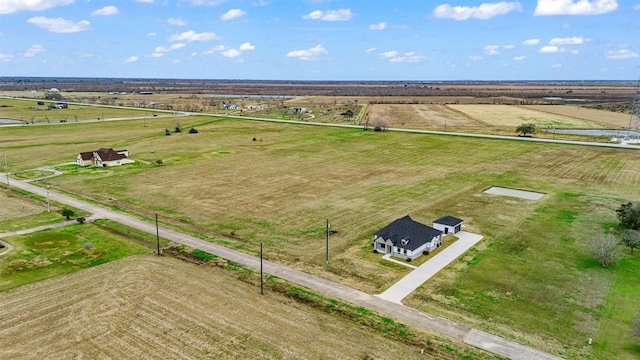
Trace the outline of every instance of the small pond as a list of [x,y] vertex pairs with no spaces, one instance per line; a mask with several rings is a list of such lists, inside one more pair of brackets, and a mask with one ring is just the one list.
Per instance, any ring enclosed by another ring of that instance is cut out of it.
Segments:
[[508,196],[520,198],[530,200],[539,200],[546,194],[537,192],[521,190],[499,187],[494,186],[484,191],[484,193],[496,195]]
[[544,129],[543,132],[562,134],[582,135],[595,136],[625,137],[629,133],[628,135],[633,138],[640,136],[640,135],[637,131],[617,130],[601,130],[592,129],[586,130],[582,130],[554,129]]

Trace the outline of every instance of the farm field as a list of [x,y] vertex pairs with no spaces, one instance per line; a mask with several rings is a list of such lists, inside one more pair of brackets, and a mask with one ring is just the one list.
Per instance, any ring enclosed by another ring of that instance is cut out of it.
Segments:
[[[519,125],[525,123],[534,123],[538,128],[555,126],[559,128],[607,128],[605,124],[599,123],[592,120],[595,116],[589,115],[585,119],[583,115],[593,112],[600,114],[603,110],[581,109],[572,114],[566,110],[561,114],[552,111],[553,106],[551,105],[544,107],[545,111],[539,111],[543,109],[540,105],[534,108],[508,105],[467,105],[449,104],[448,107],[482,123],[489,126],[500,127],[510,127],[515,129]],[[624,114],[611,113],[613,118],[623,118]]]
[[80,269],[94,266],[130,255],[148,251],[148,249],[125,238],[113,234],[103,227],[91,224],[74,224],[58,228],[40,231],[35,233],[2,238],[7,242],[14,246],[13,251],[0,257],[0,292],[49,278],[76,271]]
[[455,359],[464,356],[476,359],[494,358],[478,350],[424,333],[418,342],[430,347],[421,355],[419,346],[391,339],[381,331],[373,330],[338,316],[294,301],[289,297],[268,291],[261,296],[257,287],[240,281],[224,270],[217,268],[203,268],[171,258],[144,255],[131,257],[3,293],[0,336],[12,346],[0,347],[0,357],[15,359],[40,358],[128,358],[147,359],[170,358],[211,359],[227,358],[278,359],[321,358],[326,359],[364,358],[429,359]]
[[[640,310],[629,295],[615,296],[614,282],[633,286],[638,282],[621,270],[602,271],[591,261],[585,245],[589,238],[615,225],[615,209],[623,202],[640,200],[640,151],[560,145],[411,134],[366,132],[359,130],[209,118],[189,117],[199,134],[182,133],[165,136],[163,130],[172,119],[157,119],[149,129],[136,122],[86,124],[66,128],[64,135],[52,132],[52,127],[7,128],[0,131],[10,162],[22,166],[53,165],[74,159],[78,150],[87,146],[126,147],[134,154],[135,165],[104,169],[77,169],[65,166],[66,174],[50,180],[51,186],[150,217],[157,212],[163,221],[195,231],[216,241],[255,252],[263,241],[270,259],[372,293],[380,293],[409,270],[383,261],[370,251],[373,233],[395,219],[408,214],[425,224],[446,213],[464,218],[468,231],[483,234],[486,239],[448,271],[437,276],[409,299],[411,306],[453,317],[457,320],[566,357],[585,358],[594,354],[581,340],[592,336],[596,342],[623,336],[621,331],[599,340],[593,331],[616,306],[609,298],[621,299],[627,308]],[[533,201],[482,194],[491,185],[544,192],[543,200]],[[612,354],[635,355],[626,342],[600,349],[599,358],[605,359]],[[331,221],[331,263],[324,265],[324,219]],[[523,312],[536,317],[522,322]],[[51,136],[51,144],[39,140]],[[624,324],[624,315],[616,323]],[[558,319],[551,327],[549,319]]]
[[[138,117],[153,116],[152,110],[147,111],[143,110],[113,108],[109,107],[98,107],[87,105],[81,105],[71,104],[65,109],[57,109],[47,110],[48,105],[57,103],[60,101],[40,100],[20,100],[0,98],[0,118],[17,120],[21,120],[27,123],[58,123],[62,121],[70,123],[78,121],[130,117]],[[44,105],[38,105],[38,101],[44,102]]]

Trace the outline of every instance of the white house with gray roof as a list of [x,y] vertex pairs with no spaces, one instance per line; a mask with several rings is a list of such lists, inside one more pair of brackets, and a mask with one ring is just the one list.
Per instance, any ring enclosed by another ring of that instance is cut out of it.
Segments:
[[408,215],[394,221],[374,234],[374,252],[382,253],[401,258],[411,261],[424,253],[429,253],[442,245],[442,231],[423,224],[413,220]]

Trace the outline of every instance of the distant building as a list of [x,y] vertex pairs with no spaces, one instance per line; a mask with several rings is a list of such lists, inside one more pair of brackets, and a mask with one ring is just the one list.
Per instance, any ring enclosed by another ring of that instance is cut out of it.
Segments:
[[55,88],[52,88],[47,91],[49,92],[58,93],[60,92],[59,89]]
[[134,161],[128,158],[129,154],[128,150],[114,150],[110,148],[102,148],[95,151],[83,152],[79,153],[76,160],[76,163],[81,166],[109,167],[114,166],[118,166],[129,163],[133,163]]

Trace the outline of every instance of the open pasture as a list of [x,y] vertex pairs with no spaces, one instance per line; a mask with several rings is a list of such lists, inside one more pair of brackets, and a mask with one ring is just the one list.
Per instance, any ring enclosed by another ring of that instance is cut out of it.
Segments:
[[[383,332],[374,331],[345,319],[293,301],[288,297],[270,292],[260,295],[258,288],[239,281],[222,269],[198,267],[175,259],[146,256],[135,256],[4,293],[2,297],[0,319],[3,325],[0,331],[3,340],[12,346],[0,347],[0,357],[15,359],[50,358],[125,358],[148,359],[168,358],[195,359],[286,359],[319,358],[327,359],[386,358],[456,359],[457,355],[488,359],[493,357],[462,344],[452,344],[447,340],[433,340],[432,336],[423,333],[424,339],[431,339],[431,349],[420,355],[420,348],[390,339]],[[452,345],[461,350],[451,351]]]
[[[38,155],[38,165],[59,163],[64,152],[73,158],[79,142],[129,148],[137,164],[114,168],[71,171],[50,181],[51,186],[150,216],[158,211],[163,221],[182,226],[235,246],[257,250],[262,241],[270,259],[373,293],[380,292],[409,271],[399,266],[392,266],[370,251],[373,233],[395,219],[408,214],[425,224],[446,213],[463,218],[469,231],[483,234],[486,238],[451,270],[436,277],[436,296],[428,290],[409,300],[411,305],[457,317],[462,322],[496,332],[555,353],[581,356],[588,353],[577,340],[591,334],[607,309],[615,307],[603,298],[618,273],[597,274],[585,248],[587,239],[615,223],[615,209],[623,202],[640,200],[640,151],[412,134],[366,132],[361,130],[191,117],[200,132],[196,134],[181,133],[169,136],[140,127],[140,123],[94,124],[66,134],[67,144],[39,144],[51,127],[31,128],[33,139],[26,141],[22,128],[3,130],[9,158]],[[492,185],[546,193],[540,201],[507,198],[481,193]],[[324,219],[331,221],[330,265],[324,265]],[[520,321],[522,312],[534,313],[536,321]],[[590,301],[571,300],[579,293]],[[514,311],[506,311],[495,303],[513,307]],[[569,344],[571,353],[561,349],[563,344]],[[500,279],[518,279],[503,285]],[[550,319],[561,319],[548,327]],[[473,290],[463,291],[473,282]],[[500,280],[486,274],[499,274]]]
[[[76,121],[105,119],[135,117],[151,117],[153,114],[152,110],[140,110],[120,108],[104,107],[99,107],[88,105],[83,105],[69,104],[67,109],[47,109],[50,104],[54,104],[66,101],[37,100],[20,100],[0,98],[0,118],[19,120],[29,123],[34,123],[38,124],[45,123],[76,122]],[[44,105],[39,105],[39,101],[43,101]]]
[[[589,116],[585,118],[584,114],[591,112],[601,113],[600,110],[583,109],[570,114],[566,111],[562,114],[551,111],[540,111],[544,108],[538,107],[525,107],[509,105],[486,105],[476,104],[472,105],[450,104],[446,106],[470,118],[492,127],[510,127],[515,129],[519,125],[525,123],[533,123],[540,128],[544,127],[571,128],[609,128],[608,124],[594,121],[595,116]],[[549,105],[543,109],[549,109],[555,106]]]
[[611,128],[615,129],[620,128],[628,128],[630,115],[628,114],[609,111],[570,105],[523,105],[522,108],[548,113],[560,115],[585,121],[589,121],[600,124],[607,125]]

